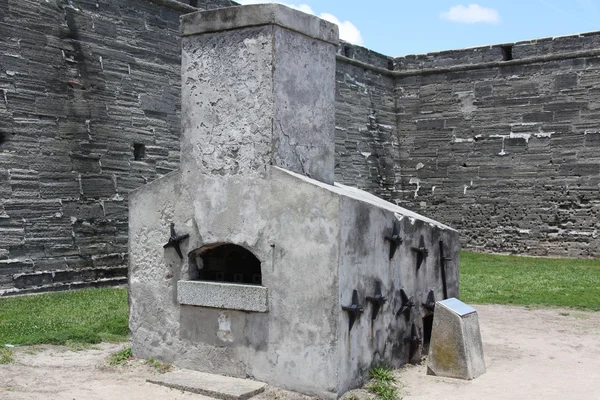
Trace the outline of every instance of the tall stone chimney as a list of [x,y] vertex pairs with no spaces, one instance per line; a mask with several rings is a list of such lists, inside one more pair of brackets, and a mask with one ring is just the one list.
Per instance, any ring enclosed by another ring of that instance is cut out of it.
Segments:
[[182,48],[182,139],[181,143],[182,169],[198,169],[201,173],[224,175],[264,175],[268,165],[278,166],[333,185],[334,173],[334,145],[335,47],[338,43],[338,29],[336,25],[310,15],[275,4],[262,4],[248,8],[238,7],[184,15],[181,20]]

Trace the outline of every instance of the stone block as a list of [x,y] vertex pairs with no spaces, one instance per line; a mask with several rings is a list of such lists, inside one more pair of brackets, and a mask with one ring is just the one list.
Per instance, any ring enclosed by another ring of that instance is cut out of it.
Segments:
[[252,380],[235,378],[187,370],[181,370],[169,373],[148,380],[148,382],[179,390],[186,391],[224,400],[245,400],[264,391],[266,384]]
[[480,329],[476,310],[455,298],[451,298],[436,303],[427,367],[427,374],[432,375],[469,380],[474,379],[486,372],[485,367]]
[[177,295],[179,304],[249,311],[264,312],[268,312],[267,295],[267,288],[262,286],[248,285],[232,284],[217,282],[185,281],[179,281]]

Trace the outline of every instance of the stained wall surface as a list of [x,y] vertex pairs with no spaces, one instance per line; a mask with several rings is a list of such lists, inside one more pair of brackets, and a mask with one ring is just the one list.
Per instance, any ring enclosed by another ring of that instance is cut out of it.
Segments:
[[[179,166],[180,84],[179,12],[145,1],[123,0],[79,1],[0,0],[0,294],[126,283],[127,268],[128,216],[127,201],[129,191],[163,175]],[[199,2],[203,8],[232,4],[228,0]]]
[[[360,186],[393,202],[459,229],[462,247],[482,251],[573,257],[599,257],[598,237],[600,202],[600,105],[597,82],[600,78],[600,34],[593,34],[396,58],[377,57],[347,44],[338,58],[337,140],[337,181]],[[391,116],[397,118],[389,132],[372,123]],[[382,86],[387,90],[390,80],[395,87],[393,100],[383,101]],[[377,101],[359,103],[364,98],[373,98]]]
[[[598,237],[600,202],[600,103],[598,82],[600,78],[600,34],[558,38],[516,44],[511,48],[512,60],[503,61],[503,49],[499,46],[397,59],[399,70],[416,68],[418,72],[432,67],[430,72],[398,77],[396,84],[402,194],[399,198],[405,206],[460,229],[464,247],[483,251],[504,252],[544,256],[596,257],[600,255],[600,241]],[[462,68],[455,68],[459,64],[470,64]]]

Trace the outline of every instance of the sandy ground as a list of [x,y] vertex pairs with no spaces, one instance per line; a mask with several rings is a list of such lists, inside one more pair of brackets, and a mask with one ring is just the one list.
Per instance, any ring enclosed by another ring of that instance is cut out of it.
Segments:
[[402,391],[405,400],[430,399],[440,400],[523,399],[568,400],[575,399],[600,400],[600,313],[592,313],[569,310],[547,309],[529,309],[521,307],[491,306],[475,306],[479,315],[487,373],[472,381],[467,381],[427,376],[425,365],[404,367],[399,373],[399,380],[403,386]]
[[[404,400],[421,399],[449,400],[490,399],[573,399],[600,400],[600,314],[557,309],[531,310],[521,307],[491,306],[476,306],[479,312],[487,369],[487,373],[473,381],[462,381],[425,375],[426,365],[408,366],[397,372]],[[62,346],[34,346],[15,349],[15,361],[8,365],[0,365],[0,399],[106,400],[111,399],[131,400],[144,399],[208,399],[201,396],[146,383],[146,379],[158,373],[155,369],[139,360],[132,360],[121,366],[109,366],[107,358],[127,345],[102,344],[83,351],[72,351]],[[286,400],[307,399],[307,397],[269,387],[266,392],[256,397],[255,400]],[[356,391],[343,397],[364,397],[364,391]]]

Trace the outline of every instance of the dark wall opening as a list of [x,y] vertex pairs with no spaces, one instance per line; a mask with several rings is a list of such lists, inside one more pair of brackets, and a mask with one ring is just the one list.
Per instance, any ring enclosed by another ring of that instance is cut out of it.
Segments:
[[423,318],[423,345],[427,347],[430,343],[431,339],[433,320],[434,316],[435,315],[431,314],[424,317]]
[[143,160],[145,157],[145,145],[140,143],[134,143],[133,148],[133,150],[134,160],[139,161],[139,160]]
[[513,50],[513,46],[507,45],[505,46],[501,46],[501,50],[502,56],[503,61],[509,61],[513,59],[512,50]]
[[190,253],[190,266],[197,272],[190,278],[199,280],[262,285],[261,265],[260,261],[248,250],[240,246],[233,244],[222,244],[214,246],[205,247]]

